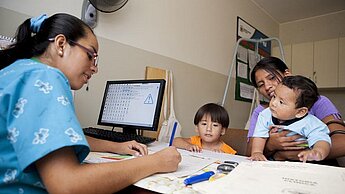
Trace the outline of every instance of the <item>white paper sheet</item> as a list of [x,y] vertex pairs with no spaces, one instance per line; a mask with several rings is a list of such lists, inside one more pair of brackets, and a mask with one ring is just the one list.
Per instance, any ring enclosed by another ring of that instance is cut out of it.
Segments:
[[100,163],[113,162],[130,159],[135,158],[134,156],[124,155],[115,154],[111,153],[95,152],[90,152],[88,156],[85,158],[84,162],[87,163]]
[[240,62],[236,63],[238,64],[237,69],[237,76],[240,77],[245,78],[243,79],[248,79],[248,65],[244,63]]
[[271,194],[288,193],[311,194],[325,194],[323,193],[341,194],[345,194],[345,169],[343,168],[297,162],[283,162],[271,161],[249,162],[241,162],[230,174],[213,182],[206,182],[202,184],[197,184],[193,185],[193,189],[205,194],[212,193],[242,193]]
[[[178,149],[179,153],[181,154],[182,160],[178,167],[177,171],[170,173],[165,173],[164,176],[172,178],[172,179],[177,178],[185,177],[194,174],[209,165],[219,160],[219,159],[212,157],[206,157],[201,153],[197,153],[191,152],[186,150]],[[148,148],[149,150],[149,154],[156,152],[165,148],[169,145],[165,143],[155,142],[151,145],[150,144]]]

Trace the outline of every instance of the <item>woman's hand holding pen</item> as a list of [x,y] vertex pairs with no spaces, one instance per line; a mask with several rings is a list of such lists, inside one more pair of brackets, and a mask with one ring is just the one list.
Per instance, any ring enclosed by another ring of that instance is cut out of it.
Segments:
[[159,163],[155,165],[154,163],[152,164],[157,168],[157,172],[172,172],[177,170],[178,166],[182,159],[180,154],[174,146],[170,146],[170,147],[164,149],[153,154],[148,155],[147,157],[154,157],[154,158],[153,162],[158,162]]

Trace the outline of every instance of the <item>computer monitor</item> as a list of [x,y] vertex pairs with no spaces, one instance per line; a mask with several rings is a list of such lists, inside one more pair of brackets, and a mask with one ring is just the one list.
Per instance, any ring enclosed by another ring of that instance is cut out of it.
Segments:
[[165,79],[157,79],[155,80],[129,80],[107,81],[98,120],[98,125],[110,126],[123,128],[123,133],[136,133],[137,129],[156,131],[157,132],[161,109],[165,86]]

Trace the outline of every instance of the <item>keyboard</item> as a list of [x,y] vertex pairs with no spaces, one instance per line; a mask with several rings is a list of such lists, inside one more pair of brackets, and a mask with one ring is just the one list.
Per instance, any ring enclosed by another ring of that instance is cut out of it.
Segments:
[[140,143],[145,144],[149,144],[155,141],[156,139],[154,138],[142,136],[141,135],[131,134],[113,131],[101,129],[100,128],[88,127],[83,129],[85,135],[100,139],[108,140],[116,142],[122,142],[134,140]]

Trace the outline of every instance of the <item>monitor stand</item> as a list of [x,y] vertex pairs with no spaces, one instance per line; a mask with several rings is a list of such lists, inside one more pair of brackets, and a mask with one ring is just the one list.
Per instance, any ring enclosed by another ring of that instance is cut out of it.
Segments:
[[122,129],[122,133],[127,134],[131,134],[138,135],[137,131],[138,130],[134,128],[124,127]]

